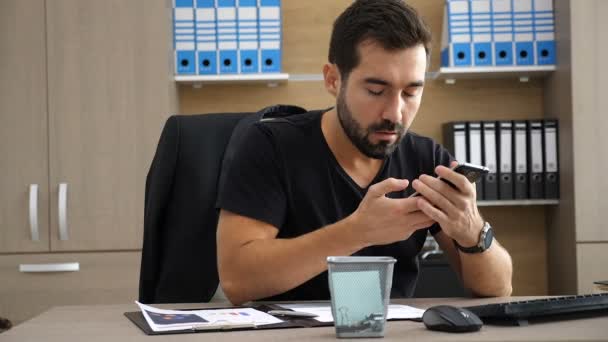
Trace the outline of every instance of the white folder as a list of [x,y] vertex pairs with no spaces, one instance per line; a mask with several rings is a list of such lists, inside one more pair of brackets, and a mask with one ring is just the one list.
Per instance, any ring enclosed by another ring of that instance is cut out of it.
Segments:
[[530,198],[537,199],[544,198],[544,191],[543,187],[544,183],[543,149],[543,132],[542,121],[538,120],[534,120],[530,122],[530,139],[529,143],[530,159],[530,175],[529,180]]
[[[481,122],[468,122],[468,129],[469,141],[468,145],[469,149],[469,162],[476,165],[482,165],[482,139]],[[483,184],[480,180],[476,182],[477,193],[479,198],[482,198],[483,194]]]
[[468,162],[467,153],[466,129],[466,123],[458,123],[454,125],[454,157],[459,163]]
[[527,138],[527,125],[525,121],[516,121],[514,124],[514,131],[515,137],[514,141],[515,147],[515,177],[514,181],[515,185],[515,192],[514,194],[516,199],[524,199],[528,198],[528,181]]

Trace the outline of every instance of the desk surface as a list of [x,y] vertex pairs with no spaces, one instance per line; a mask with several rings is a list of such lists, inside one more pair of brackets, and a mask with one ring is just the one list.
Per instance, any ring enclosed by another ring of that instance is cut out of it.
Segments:
[[[88,306],[74,306],[56,307],[0,335],[0,341],[60,341],[64,342],[79,341],[143,341],[147,342],[161,340],[192,341],[210,340],[215,342],[226,341],[284,341],[288,339],[299,340],[336,340],[334,327],[246,331],[168,335],[161,337],[146,335],[122,314],[126,312],[139,310],[134,303],[122,305]],[[566,341],[608,341],[608,316],[601,317],[532,324],[524,327],[499,326],[485,325],[480,332],[459,334],[428,331],[422,323],[408,321],[393,321],[388,323],[384,341]],[[496,302],[523,299],[518,298],[470,299],[410,299],[396,300],[391,302],[425,308],[440,304],[449,304],[467,306]],[[158,305],[165,308],[190,308],[219,306],[215,304],[190,304]]]

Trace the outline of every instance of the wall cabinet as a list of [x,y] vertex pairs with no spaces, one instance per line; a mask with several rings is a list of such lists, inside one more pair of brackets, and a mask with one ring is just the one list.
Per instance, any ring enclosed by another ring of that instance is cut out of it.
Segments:
[[[164,0],[112,1],[53,0],[47,2],[48,97],[51,230],[51,250],[119,250],[140,248],[142,239],[144,191],[145,176],[155,148],[162,125],[168,116],[177,110],[172,105],[170,69],[171,38],[169,33],[171,14],[166,8]],[[58,202],[62,183],[67,184],[67,240],[59,239],[62,203]]]
[[583,1],[556,1],[558,53],[558,59],[562,66],[550,80],[546,93],[546,105],[560,120],[560,135],[559,140],[562,195],[561,204],[548,214],[551,229],[549,233],[549,272],[551,294],[591,293],[594,289],[593,281],[608,279],[607,261],[608,233],[606,226],[608,215],[606,196],[608,189],[605,173],[608,164],[604,152],[608,146],[608,139],[605,133],[608,129],[605,109],[608,105],[606,94],[606,85],[608,81],[608,69],[604,66],[608,53],[605,37],[608,32],[608,22],[604,19],[608,14],[608,2],[597,0]]
[[[96,255],[104,258],[115,251],[138,251],[142,244],[144,191],[145,178],[162,126],[169,115],[177,112],[176,89],[171,77],[171,19],[170,4],[164,0],[99,1],[93,0],[7,0],[0,3],[0,115],[1,202],[0,207],[0,253],[45,252],[47,257],[36,258],[40,264],[49,259],[65,259],[68,255],[54,252],[104,252],[97,254],[70,254],[69,261],[94,260]],[[0,301],[0,316],[11,318],[4,305]],[[130,263],[132,274],[139,274],[139,264]],[[136,298],[136,282],[131,285],[131,300]],[[115,296],[103,296],[97,299],[103,302]],[[27,253],[10,257],[28,259]],[[81,265],[81,273],[91,272]],[[79,282],[68,282],[67,287]]]
[[[2,47],[0,51],[0,166],[1,170],[0,189],[0,252],[35,252],[48,251],[49,246],[48,211],[48,135],[46,53],[45,44],[46,40],[44,0],[23,1],[14,0],[0,2],[0,43]],[[33,205],[37,205],[37,211],[32,213],[32,219],[37,219],[38,240],[33,239],[30,230],[30,207],[29,203],[30,185],[34,185],[32,194],[38,198],[33,200]]]

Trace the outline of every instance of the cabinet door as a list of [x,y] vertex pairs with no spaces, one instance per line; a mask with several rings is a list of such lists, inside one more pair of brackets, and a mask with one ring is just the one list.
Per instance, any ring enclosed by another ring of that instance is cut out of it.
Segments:
[[[162,125],[170,113],[175,112],[175,91],[171,76],[171,13],[169,3],[164,0],[55,0],[47,2],[47,21],[49,97],[49,123],[51,230],[51,250],[128,250],[140,248],[142,239],[144,188],[146,174],[156,146]],[[62,218],[66,218],[65,225],[57,224]]]
[[[0,278],[2,282],[0,289],[0,317],[8,318],[15,324],[29,319],[54,306],[63,305],[91,305],[131,303],[138,297],[139,267],[142,253],[136,252],[105,252],[103,253],[52,253],[4,255],[0,257]],[[53,271],[48,269],[52,267],[61,268],[66,263],[71,265],[78,264],[78,269],[73,268],[69,271]]]
[[[49,251],[48,231],[48,154],[47,115],[44,0],[2,0],[0,4],[0,203],[0,252]],[[34,197],[30,200],[30,187]]]

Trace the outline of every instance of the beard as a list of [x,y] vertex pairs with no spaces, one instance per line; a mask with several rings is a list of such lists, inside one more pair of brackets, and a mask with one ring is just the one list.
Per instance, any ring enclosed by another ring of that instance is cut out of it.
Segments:
[[[395,151],[399,144],[405,134],[405,127],[400,123],[395,123],[385,119],[381,122],[373,124],[366,128],[363,128],[360,123],[356,121],[348,107],[345,95],[345,89],[341,90],[337,98],[337,112],[340,123],[345,133],[358,150],[367,157],[377,159],[384,159]],[[380,131],[393,131],[397,133],[397,138],[395,142],[391,143],[387,141],[380,141],[377,143],[372,143],[369,138],[370,134],[374,133]]]

